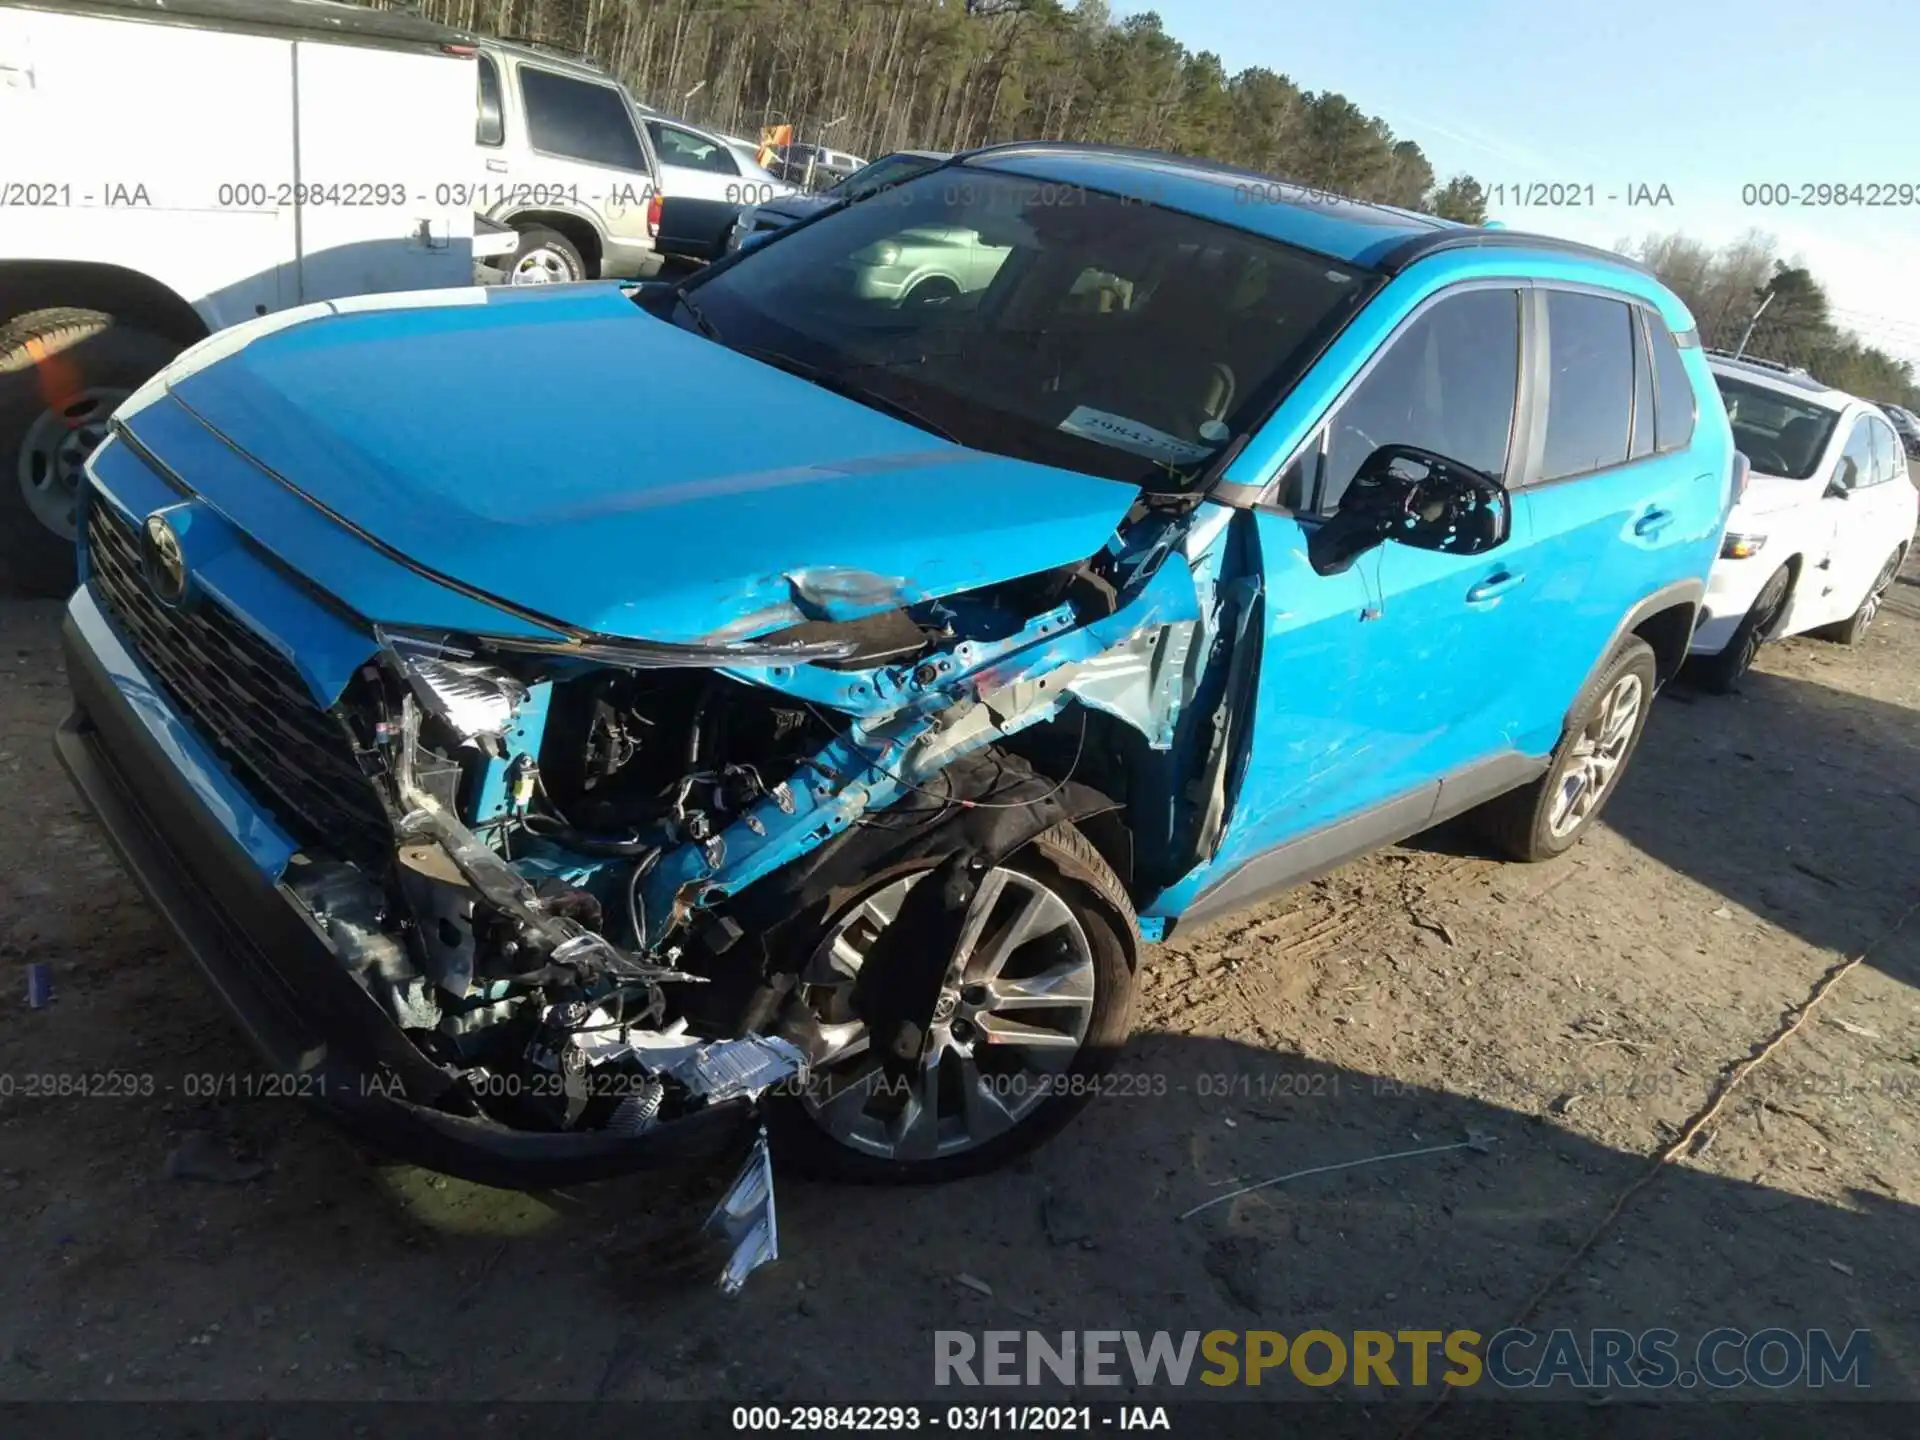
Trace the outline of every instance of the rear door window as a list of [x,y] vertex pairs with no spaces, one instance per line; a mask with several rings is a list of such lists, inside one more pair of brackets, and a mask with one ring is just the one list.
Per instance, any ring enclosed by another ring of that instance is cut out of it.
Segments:
[[1316,510],[1333,511],[1361,465],[1381,445],[1406,444],[1425,448],[1498,478],[1504,474],[1515,414],[1520,348],[1519,292],[1505,288],[1466,291],[1440,300],[1391,339],[1378,361],[1328,421],[1325,464]]
[[738,175],[739,164],[724,145],[681,128],[654,121],[648,124],[661,164],[727,175]]
[[611,86],[581,80],[521,64],[518,74],[527,116],[529,142],[536,150],[592,164],[645,173],[648,168],[629,108],[622,93]]
[[1549,291],[1546,295],[1550,373],[1545,444],[1541,475],[1543,481],[1572,477],[1623,463],[1628,457],[1635,378],[1634,333],[1630,308],[1620,300],[1569,291]]

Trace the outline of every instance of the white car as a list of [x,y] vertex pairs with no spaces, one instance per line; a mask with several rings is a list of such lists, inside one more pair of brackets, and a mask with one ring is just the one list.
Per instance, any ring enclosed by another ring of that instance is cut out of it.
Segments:
[[1737,447],[1751,465],[1751,477],[1731,514],[1691,646],[1696,671],[1710,689],[1730,690],[1766,641],[1811,631],[1851,645],[1866,632],[1912,541],[1920,506],[1901,444],[1883,413],[1858,397],[1824,386],[1804,372],[1768,362],[1710,354],[1709,361],[1727,409]]
[[750,207],[796,193],[797,188],[758,165],[751,142],[700,129],[684,121],[642,109],[643,124],[659,163],[661,187],[665,198],[655,244],[662,254],[708,259],[722,253],[741,208]]

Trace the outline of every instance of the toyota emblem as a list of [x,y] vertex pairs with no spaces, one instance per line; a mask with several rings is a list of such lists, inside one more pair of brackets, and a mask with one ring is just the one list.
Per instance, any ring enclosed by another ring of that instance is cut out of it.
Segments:
[[154,513],[145,521],[143,550],[147,582],[155,596],[165,604],[176,605],[184,598],[187,588],[187,565],[178,535],[165,516]]

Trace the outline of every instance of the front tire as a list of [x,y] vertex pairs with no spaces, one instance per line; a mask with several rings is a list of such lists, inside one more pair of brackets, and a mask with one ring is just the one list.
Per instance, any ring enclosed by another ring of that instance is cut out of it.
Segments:
[[1906,553],[1906,546],[1896,547],[1879,572],[1860,605],[1848,620],[1822,628],[1813,633],[1841,645],[1854,646],[1861,642],[1875,619],[1885,592],[1900,569]]
[[1589,696],[1570,721],[1543,777],[1490,802],[1475,813],[1485,837],[1510,859],[1530,864],[1563,855],[1586,833],[1614,791],[1641,737],[1658,678],[1653,648],[1636,636],[1621,642]]
[[1770,639],[1785,613],[1789,601],[1792,575],[1787,566],[1781,566],[1766,582],[1726,645],[1718,654],[1696,658],[1692,663],[1692,675],[1696,683],[1709,692],[1723,695],[1732,693],[1751,666],[1761,646]]
[[118,405],[180,353],[180,343],[119,323],[102,312],[63,307],[27,313],[0,328],[0,588],[48,597],[68,595],[76,584],[75,545],[78,509],[85,461],[106,433],[107,421]]
[[782,1095],[767,1106],[770,1131],[785,1160],[818,1177],[866,1183],[932,1183],[990,1170],[1035,1147],[1063,1127],[1096,1093],[1127,1036],[1138,933],[1133,911],[1118,877],[1076,827],[1063,821],[1006,859],[982,880],[972,908],[983,912],[978,939],[963,958],[963,977],[942,996],[914,1078],[891,1083],[867,1049],[863,1023],[845,1004],[865,954],[910,887],[930,875],[943,856],[936,853],[877,873],[845,894],[803,933],[800,993],[838,1048],[811,1073],[803,1093]]

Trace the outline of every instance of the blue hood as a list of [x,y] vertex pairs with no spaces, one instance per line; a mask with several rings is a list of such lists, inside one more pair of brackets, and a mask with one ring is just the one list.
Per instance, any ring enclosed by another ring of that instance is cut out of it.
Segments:
[[[962,448],[650,316],[612,284],[541,289],[453,291],[342,302],[309,319],[211,343],[232,353],[168,377],[168,392],[242,455],[350,526],[428,571],[538,616],[602,634],[675,643],[750,636],[793,622],[796,574],[879,576],[909,604],[1070,563],[1096,553],[1114,533],[1137,493],[1121,483]],[[210,474],[203,494],[240,524],[259,507]],[[263,525],[254,538],[291,561],[296,548]],[[380,594],[340,598],[382,620]],[[178,465],[189,484],[201,485],[182,456]]]

